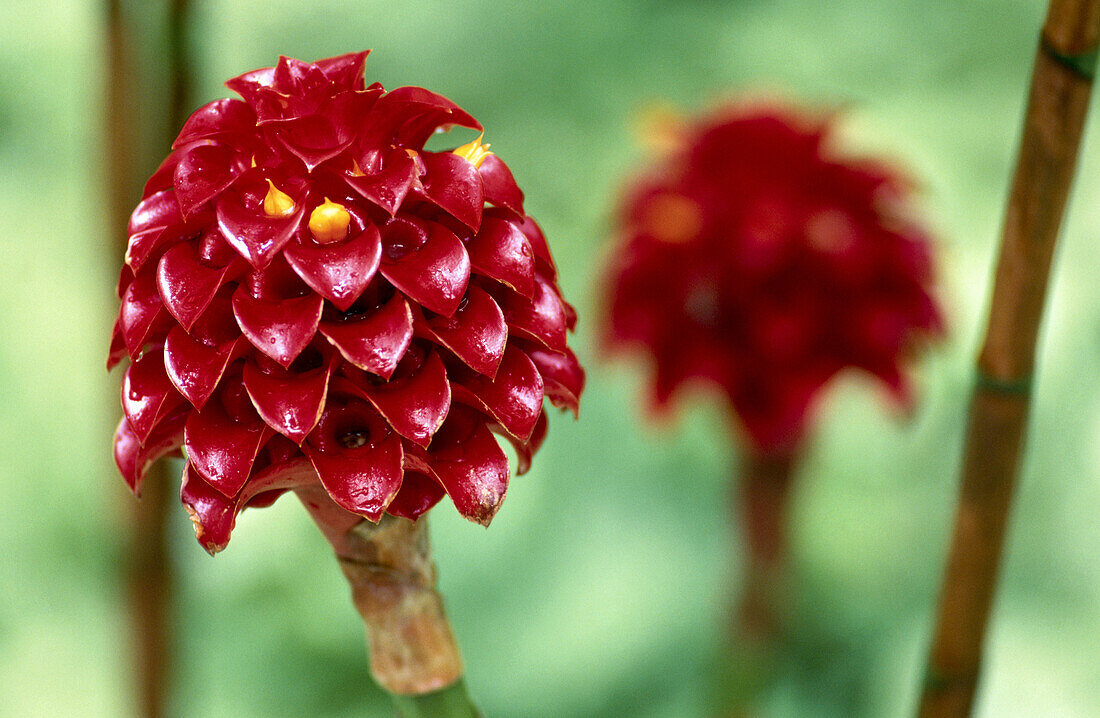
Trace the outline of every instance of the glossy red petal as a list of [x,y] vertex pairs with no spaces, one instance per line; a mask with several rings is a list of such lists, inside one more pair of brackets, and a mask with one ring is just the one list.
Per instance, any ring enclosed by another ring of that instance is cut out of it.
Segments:
[[[221,289],[207,308],[187,332],[195,340],[212,347],[220,346],[240,338],[242,335],[233,311],[231,298],[234,290],[233,286],[226,286]],[[243,345],[250,346],[246,340]]]
[[[452,232],[441,225],[433,222],[423,225],[398,218],[389,222],[383,230],[383,256],[379,272],[388,280],[411,299],[435,313],[451,316],[459,306],[468,285],[470,273],[469,257],[462,243]],[[408,236],[422,233],[426,235],[422,245],[402,246]]]
[[281,55],[272,75],[271,87],[278,93],[287,97],[287,104],[293,108],[294,102],[305,103],[312,99],[322,97],[330,87],[330,82],[321,69],[310,63]]
[[135,273],[140,271],[146,262],[159,257],[160,252],[166,247],[200,228],[207,215],[201,214],[191,218],[189,222],[184,222],[174,192],[167,190],[150,196],[143,200],[131,216],[128,233],[129,237],[125,260]]
[[321,367],[300,373],[281,370],[264,371],[248,360],[243,369],[243,383],[256,410],[268,426],[296,443],[300,444],[316,425],[323,410],[333,363],[328,361]]
[[248,104],[236,99],[226,98],[211,102],[199,108],[188,118],[172,147],[177,148],[194,141],[205,139],[230,139],[247,135],[255,129],[255,114]]
[[115,432],[113,447],[116,464],[130,489],[136,495],[140,496],[141,487],[148,470],[157,460],[178,450],[182,446],[186,413],[180,412],[160,422],[142,444],[124,416]]
[[575,331],[577,323],[578,317],[575,307],[563,299],[559,293],[559,299],[561,299],[563,309],[565,316],[566,327],[568,331]]
[[396,148],[385,150],[379,150],[372,147],[366,153],[361,153],[357,160],[361,174],[347,173],[344,178],[348,185],[365,198],[393,216],[405,198],[417,175],[417,166],[415,161],[404,149]]
[[423,473],[406,470],[399,491],[386,509],[386,513],[415,521],[439,502],[446,493],[438,481]]
[[525,440],[531,436],[541,412],[544,388],[541,376],[532,361],[522,350],[509,346],[506,350],[494,380],[477,374],[451,384],[454,399],[482,408],[499,422],[508,432],[521,439]]
[[319,331],[339,350],[343,357],[356,366],[387,379],[392,375],[411,341],[413,332],[413,318],[408,304],[400,294],[396,294],[388,303],[366,318],[349,321],[325,321],[320,324]]
[[247,159],[229,146],[210,142],[195,144],[183,154],[174,172],[174,183],[175,193],[184,217],[189,215],[227,188],[247,168]]
[[201,410],[216,388],[229,363],[235,358],[242,340],[231,340],[219,345],[210,346],[191,337],[180,327],[175,327],[168,335],[165,346],[165,366],[167,374],[175,388],[197,409]]
[[322,163],[338,155],[349,147],[354,140],[353,136],[327,115],[319,113],[293,119],[280,124],[271,131],[289,152],[301,160],[308,170],[312,170]]
[[287,245],[284,250],[284,255],[295,272],[316,292],[333,303],[342,311],[346,311],[362,293],[376,274],[381,258],[381,242],[379,233],[375,225],[367,225],[364,231],[348,241],[324,245],[308,240],[300,239]]
[[316,472],[305,457],[300,457],[276,464],[253,474],[235,497],[227,497],[205,481],[202,476],[189,465],[185,469],[181,498],[194,523],[197,537],[206,550],[212,554],[224,549],[229,540],[237,515],[246,507],[270,504],[284,492],[291,489],[302,489],[307,492],[318,483]]
[[443,96],[419,87],[408,86],[397,88],[387,94],[385,98],[403,105],[403,116],[394,138],[395,144],[402,146],[422,147],[429,137],[441,129],[445,130],[455,126],[467,127],[479,131],[483,129],[480,123],[456,104]]
[[131,237],[180,223],[182,219],[178,202],[173,191],[169,190],[158,192],[142,200],[131,214],[126,233]]
[[534,340],[545,345],[549,349],[560,352],[566,349],[567,316],[564,304],[552,285],[540,277],[536,279],[534,296],[530,301],[512,293],[506,293],[500,305],[506,321],[510,329],[517,335]]
[[261,68],[244,73],[242,75],[229,79],[224,83],[227,88],[242,95],[248,101],[252,93],[257,89],[263,87],[268,87],[272,84],[275,68],[269,67],[267,68]]
[[529,242],[523,232],[511,221],[487,216],[479,231],[466,245],[470,258],[472,271],[503,283],[524,297],[531,299],[535,291],[535,258]]
[[316,334],[324,303],[320,296],[312,295],[278,301],[255,300],[243,286],[237,289],[232,298],[233,311],[242,332],[256,348],[286,368],[294,361]]
[[529,357],[538,369],[543,379],[545,394],[556,407],[570,409],[576,418],[579,411],[579,399],[585,385],[585,373],[571,350],[567,349],[562,353],[552,352],[537,348],[526,351]]
[[502,311],[490,295],[475,285],[470,285],[464,302],[451,318],[437,314],[424,321],[425,332],[433,339],[449,349],[463,362],[479,373],[491,377],[495,376],[507,343],[508,331]]
[[361,386],[360,394],[373,404],[396,432],[402,436],[426,447],[447,416],[451,401],[451,393],[446,370],[438,354],[432,353],[425,360],[421,367],[407,377],[396,378],[382,384]]
[[528,472],[531,466],[534,455],[542,445],[548,433],[548,423],[546,411],[544,409],[540,414],[532,434],[525,440],[521,440],[505,431],[503,427],[489,426],[492,431],[501,435],[511,443],[516,452],[517,458],[517,475],[522,475]]
[[363,138],[368,143],[383,146],[391,144],[401,147],[420,148],[437,129],[456,125],[481,130],[480,123],[447,98],[420,87],[408,86],[396,88],[382,96],[376,104]]
[[107,371],[110,371],[116,366],[128,355],[126,344],[123,338],[121,327],[117,318],[112,330],[111,341],[106,365]]
[[491,204],[508,209],[515,213],[520,217],[524,216],[523,202],[524,196],[507,165],[498,156],[490,154],[484,158],[479,169],[483,187],[484,199]]
[[127,265],[123,264],[120,270],[119,278],[116,287],[116,296],[120,299],[122,299],[126,290],[132,282],[135,275],[133,270]]
[[124,415],[117,427],[113,439],[113,451],[116,465],[130,489],[135,495],[139,494],[141,481],[144,477],[145,469],[140,459],[142,444],[132,429]]
[[233,421],[226,413],[219,401],[211,401],[206,403],[202,411],[193,411],[187,419],[185,434],[185,448],[189,461],[204,479],[226,497],[232,497],[238,493],[247,480],[257,454],[269,435],[265,425],[258,416],[247,416],[239,422]]
[[323,71],[326,77],[338,87],[350,90],[363,90],[365,84],[363,79],[365,63],[370,50],[350,53],[317,61],[313,64]]
[[180,243],[165,252],[157,266],[156,280],[159,293],[164,305],[181,326],[189,330],[210,304],[219,289],[235,272],[232,264],[222,267],[212,267],[201,261],[196,246],[191,243]]
[[401,440],[392,434],[373,443],[357,448],[325,453],[307,444],[303,447],[323,485],[335,502],[343,508],[377,522],[399,490],[403,477]]
[[122,299],[122,304],[119,316],[119,327],[129,354],[133,358],[137,356],[143,346],[150,341],[156,329],[164,327],[168,314],[160,300],[156,285],[155,276],[151,273],[146,273],[137,277],[127,288]]
[[175,171],[183,155],[190,149],[181,146],[180,149],[170,152],[150,178],[146,182],[143,188],[142,199],[147,198],[152,195],[173,188]]
[[462,516],[488,527],[505,496],[509,480],[509,470],[507,456],[483,422],[467,416],[474,412],[456,412],[456,416],[446,424],[429,451],[429,460],[433,470]]
[[192,521],[198,541],[209,554],[214,555],[224,549],[228,543],[234,526],[237,513],[237,504],[232,497],[227,497],[207,482],[191,464],[187,463],[184,469],[180,498]]
[[519,225],[520,229],[526,236],[539,262],[541,271],[552,281],[557,281],[557,269],[544,235],[538,223],[528,215]]
[[245,206],[236,192],[226,192],[221,195],[216,204],[216,211],[218,226],[227,242],[256,269],[264,269],[273,258],[290,240],[301,223],[304,212],[304,206],[299,202],[295,212],[287,217],[268,217],[261,208],[250,208]]
[[438,153],[425,151],[420,153],[427,171],[422,181],[425,195],[436,205],[476,232],[480,227],[484,202],[484,196],[481,177],[476,167],[462,156],[449,152]]
[[404,451],[403,464],[406,472],[414,472],[419,473],[432,474],[428,453],[426,449],[412,442],[406,440],[403,445]]
[[128,367],[123,380],[121,393],[122,407],[130,425],[139,439],[144,442],[160,419],[181,403],[182,397],[177,393],[165,372],[163,353],[158,350],[146,352]]
[[321,69],[314,64],[285,56],[280,56],[272,77],[272,86],[282,94],[291,95],[305,95],[324,89],[329,81]]

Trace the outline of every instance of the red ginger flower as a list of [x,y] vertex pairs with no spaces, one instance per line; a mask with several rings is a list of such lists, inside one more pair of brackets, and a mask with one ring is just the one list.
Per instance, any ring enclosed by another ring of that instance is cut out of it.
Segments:
[[115,436],[115,461],[135,494],[152,462],[182,450],[187,459],[181,494],[203,546],[213,553],[225,547],[237,515],[244,507],[268,505],[285,491],[320,483],[337,505],[376,522],[384,512],[415,520],[448,493],[462,515],[487,526],[503,500],[509,481],[509,463],[493,432],[514,444],[523,474],[547,433],[543,397],[576,413],[585,375],[565,341],[576,315],[560,294],[553,260],[540,228],[523,210],[523,195],[506,165],[477,140],[449,153],[424,150],[429,135],[454,125],[481,130],[480,124],[454,103],[423,88],[364,85],[365,52],[308,63],[281,57],[277,66],[244,74],[226,83],[244,99],[222,99],[203,106],[189,118],[164,162],[149,181],[129,225],[129,243],[118,289],[122,305],[114,331],[108,367],[129,356],[122,394],[123,417]]
[[926,234],[898,212],[910,189],[900,176],[881,166],[833,158],[828,150],[829,122],[813,122],[784,110],[725,110],[684,129],[674,152],[656,170],[636,183],[621,212],[620,240],[612,261],[605,338],[611,350],[638,348],[652,356],[655,369],[653,400],[655,408],[665,408],[678,388],[691,379],[709,380],[722,390],[756,448],[766,452],[791,449],[803,435],[814,398],[825,383],[842,368],[857,367],[879,377],[900,400],[908,401],[908,388],[900,366],[910,340],[920,332],[939,333],[942,319],[929,290],[933,271]]

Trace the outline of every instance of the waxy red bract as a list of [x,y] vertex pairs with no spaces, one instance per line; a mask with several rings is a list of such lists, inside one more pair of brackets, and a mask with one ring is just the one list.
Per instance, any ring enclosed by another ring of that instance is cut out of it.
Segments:
[[[366,51],[310,63],[282,57],[277,66],[247,73],[226,83],[244,99],[221,99],[196,109],[146,189],[130,223],[128,252],[118,288],[122,305],[111,342],[110,366],[129,356],[122,397],[125,415],[115,435],[115,460],[135,493],[153,461],[181,453],[186,459],[181,495],[203,546],[213,553],[225,547],[239,510],[268,504],[286,490],[320,485],[339,507],[377,522],[385,511],[415,520],[447,494],[464,517],[488,525],[504,497],[511,471],[494,431],[515,446],[522,474],[547,433],[543,399],[576,412],[585,374],[564,341],[576,317],[556,286],[556,271],[540,229],[523,210],[523,194],[506,164],[491,154],[475,164],[462,154],[424,150],[428,136],[456,125],[481,131],[480,123],[448,99],[418,87],[388,91],[363,79]],[[310,228],[311,212],[327,200],[346,211],[347,237],[317,241]]]
[[[901,364],[916,337],[941,332],[941,315],[929,291],[933,278],[928,237],[907,215],[904,203],[911,187],[895,172],[879,165],[836,158],[828,146],[830,121],[800,116],[787,108],[726,108],[678,131],[679,144],[655,169],[634,182],[623,205],[607,284],[605,342],[611,351],[634,351],[651,356],[655,370],[651,397],[655,409],[664,409],[683,384],[700,381],[724,395],[757,451],[789,451],[804,435],[818,390],[838,372],[852,366],[880,378],[903,403],[909,399]],[[543,373],[548,395],[571,397],[572,369],[540,351],[563,349],[549,286],[531,302],[510,306],[519,295],[512,293],[501,308],[518,334],[542,342],[531,356]]]

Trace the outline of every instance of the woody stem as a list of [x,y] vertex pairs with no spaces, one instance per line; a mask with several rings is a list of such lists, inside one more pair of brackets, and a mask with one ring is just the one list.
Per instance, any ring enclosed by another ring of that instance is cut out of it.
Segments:
[[442,598],[436,588],[436,571],[431,559],[426,516],[416,522],[384,514],[377,525],[334,505],[322,487],[305,487],[296,493],[332,546],[351,589],[353,602],[365,625],[369,644],[371,673],[378,684],[392,695],[400,716],[434,715],[443,718],[471,718],[478,715],[462,684],[463,668],[458,648],[444,610]]
[[1046,294],[1050,266],[1074,171],[1096,63],[1097,36],[1100,31],[1100,0],[1051,0],[1037,51],[1019,156],[1008,202],[985,342],[978,363],[971,403],[956,522],[949,555],[919,713],[922,718],[964,717],[970,714],[980,674],[983,642],[998,573],[1010,507],[1017,479],[1029,407],[1037,337]]

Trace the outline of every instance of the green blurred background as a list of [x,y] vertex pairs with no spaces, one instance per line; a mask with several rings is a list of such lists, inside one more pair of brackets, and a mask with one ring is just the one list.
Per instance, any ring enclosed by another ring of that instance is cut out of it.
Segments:
[[[897,416],[864,376],[842,376],[821,407],[819,432],[800,476],[793,530],[798,593],[792,651],[763,705],[767,716],[905,716],[912,712],[950,522],[972,356],[980,336],[992,261],[1042,6],[1038,0],[738,1],[600,0],[546,3],[212,0],[193,3],[190,54],[197,70],[191,107],[227,94],[220,81],[288,55],[308,60],[373,47],[366,76],[389,87],[420,84],[447,95],[482,120],[494,150],[511,165],[556,252],[565,292],[582,314],[575,345],[590,374],[579,423],[558,415],[531,474],[516,480],[491,531],[463,521],[446,504],[433,514],[433,536],[443,592],[468,664],[468,685],[489,717],[703,716],[710,661],[720,644],[716,623],[740,578],[739,541],[727,518],[727,497],[736,455],[718,407],[687,401],[678,421],[655,428],[640,419],[642,367],[600,364],[595,351],[595,295],[616,197],[644,155],[632,131],[639,111],[658,100],[695,110],[740,90],[776,90],[821,106],[844,106],[841,126],[848,148],[886,155],[909,167],[923,185],[921,209],[940,238],[941,288],[953,333],[917,366],[920,403],[911,416]],[[107,226],[104,178],[105,10],[93,0],[4,0],[0,13],[0,267],[0,387],[0,716],[133,716],[127,627],[118,579],[131,500],[110,459],[117,377],[103,372],[123,227]],[[1056,266],[1027,455],[990,637],[980,716],[1096,716],[1100,714],[1100,255],[1100,166],[1094,113]],[[172,707],[175,716],[387,716],[392,709],[367,676],[362,630],[329,549],[294,499],[245,513],[227,551],[212,560],[198,545],[182,508],[173,513],[179,667]],[[148,63],[163,63],[156,12],[143,8],[149,35],[134,38]]]

